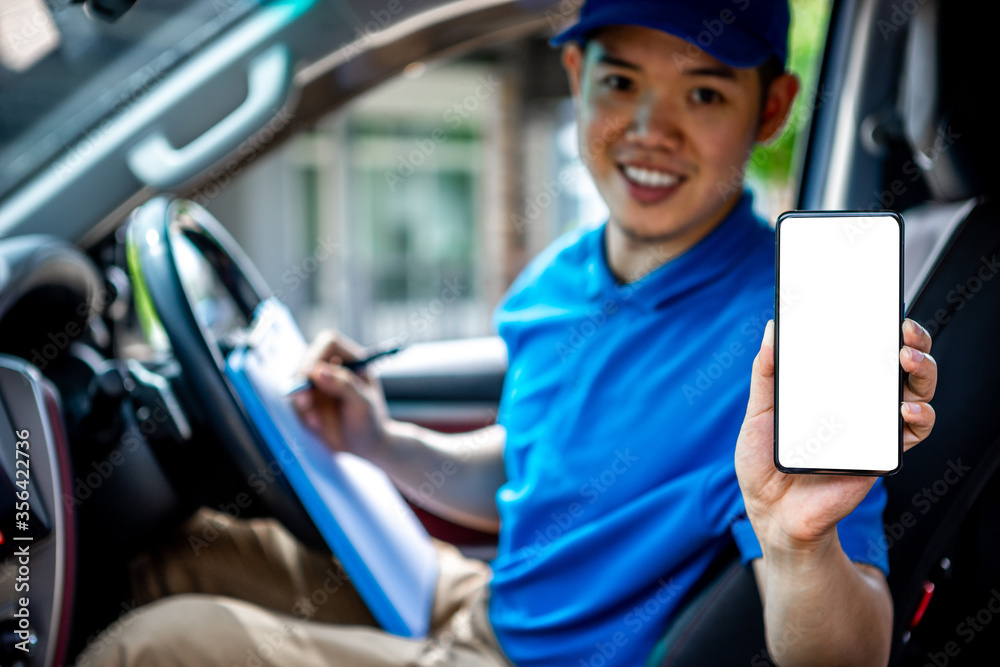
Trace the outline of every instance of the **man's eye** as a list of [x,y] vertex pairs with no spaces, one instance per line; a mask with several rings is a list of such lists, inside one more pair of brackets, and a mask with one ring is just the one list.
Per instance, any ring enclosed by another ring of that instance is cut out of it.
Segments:
[[616,91],[631,91],[634,87],[634,82],[626,76],[619,74],[610,74],[602,78],[601,82],[605,86]]
[[707,88],[696,88],[691,92],[692,101],[698,104],[715,104],[721,102],[723,98],[719,92],[713,89]]

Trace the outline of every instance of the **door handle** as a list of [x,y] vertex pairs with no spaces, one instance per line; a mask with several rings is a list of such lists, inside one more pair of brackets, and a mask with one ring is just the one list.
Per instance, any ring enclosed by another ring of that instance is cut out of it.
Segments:
[[248,94],[243,103],[218,123],[182,148],[175,148],[160,129],[148,135],[127,152],[127,164],[134,175],[143,182],[158,189],[167,189],[175,187],[222,158],[263,125],[286,99],[291,83],[291,58],[287,45],[278,43],[255,57],[248,65]]

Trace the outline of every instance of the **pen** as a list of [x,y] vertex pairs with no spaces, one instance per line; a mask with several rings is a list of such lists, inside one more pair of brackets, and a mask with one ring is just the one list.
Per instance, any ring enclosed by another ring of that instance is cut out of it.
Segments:
[[[362,369],[370,363],[380,358],[398,353],[404,348],[404,345],[395,345],[390,347],[372,350],[363,358],[341,362],[343,366],[353,371],[357,371]],[[288,396],[313,387],[312,379],[305,378],[286,391],[284,395]]]

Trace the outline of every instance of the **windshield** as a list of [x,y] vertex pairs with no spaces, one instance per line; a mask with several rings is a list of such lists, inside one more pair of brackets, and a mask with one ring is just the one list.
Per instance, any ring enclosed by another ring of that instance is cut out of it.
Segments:
[[141,0],[114,24],[89,16],[81,5],[64,0],[4,0],[0,16],[0,199],[15,186],[47,163],[64,147],[92,133],[101,133],[100,120],[134,102],[180,60],[258,5],[260,0]]

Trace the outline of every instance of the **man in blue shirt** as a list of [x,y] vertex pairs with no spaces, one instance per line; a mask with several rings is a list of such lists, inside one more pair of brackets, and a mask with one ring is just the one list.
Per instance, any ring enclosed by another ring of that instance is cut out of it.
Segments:
[[[389,419],[377,379],[353,373],[339,364],[361,353],[356,344],[331,334],[316,342],[310,368],[316,389],[299,400],[304,420],[336,449],[353,451],[379,464],[416,497],[427,472],[457,465],[457,472],[423,504],[449,520],[499,532],[498,554],[488,572],[468,576],[461,585],[481,591],[451,606],[471,609],[464,619],[455,610],[435,612],[435,628],[448,627],[448,641],[411,642],[368,630],[363,639],[315,624],[293,626],[296,638],[272,648],[261,664],[305,664],[314,654],[355,664],[624,665],[642,664],[692,586],[732,539],[754,568],[765,608],[769,647],[781,664],[884,664],[888,656],[892,606],[885,580],[886,555],[868,548],[880,536],[884,489],[869,477],[782,475],[772,463],[774,240],[771,230],[753,214],[751,196],[742,190],[743,169],[752,146],[776,136],[798,91],[797,79],[784,71],[788,22],[786,0],[588,1],[577,24],[557,37],[577,105],[581,155],[611,213],[605,226],[566,234],[534,260],[513,285],[495,315],[510,358],[497,425],[471,435],[446,435]],[[194,616],[229,629],[197,647],[206,653],[235,645],[227,655],[244,656],[240,641],[254,635],[238,626],[269,628],[258,612],[214,598],[165,606],[138,616],[161,637],[155,649],[135,631],[104,652],[124,664],[172,650],[162,636],[182,635]],[[907,322],[900,364],[910,375],[903,408],[908,448],[927,436],[934,422],[930,399],[937,377],[927,333]],[[836,350],[817,350],[817,371],[835,358]],[[210,589],[185,584],[165,587],[167,593]],[[794,627],[797,641],[782,641]]]

